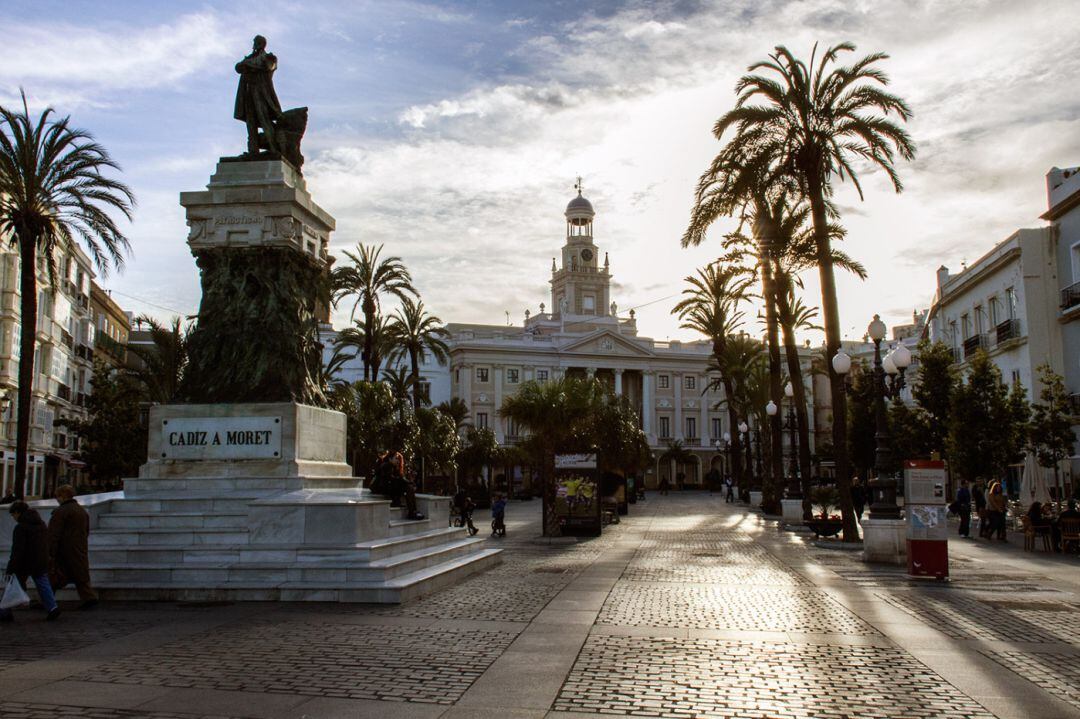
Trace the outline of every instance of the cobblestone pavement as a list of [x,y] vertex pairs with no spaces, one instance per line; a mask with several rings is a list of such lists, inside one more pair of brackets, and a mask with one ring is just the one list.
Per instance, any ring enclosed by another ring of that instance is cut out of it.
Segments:
[[602,716],[711,717],[758,719],[1027,719],[1080,719],[1080,566],[995,545],[962,543],[953,547],[952,582],[913,582],[901,568],[863,564],[859,553],[829,549],[750,510],[704,494],[676,493],[632,506],[630,516],[595,540],[540,539],[538,502],[511,504],[507,539],[502,564],[445,590],[400,606],[317,604],[178,605],[173,603],[105,604],[93,612],[69,611],[52,624],[26,609],[0,631],[0,717],[122,719],[398,717],[595,719]]

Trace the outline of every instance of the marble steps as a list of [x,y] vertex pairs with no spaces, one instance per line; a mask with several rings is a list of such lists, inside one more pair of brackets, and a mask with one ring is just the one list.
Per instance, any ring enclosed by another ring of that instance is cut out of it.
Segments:
[[464,529],[447,527],[438,529],[346,545],[247,544],[229,545],[197,545],[187,546],[165,545],[90,545],[90,555],[93,566],[108,564],[180,564],[206,562],[316,562],[328,559],[346,559],[360,561],[378,560],[443,544],[465,536]]
[[233,528],[240,529],[246,527],[247,511],[226,513],[222,511],[195,512],[148,512],[142,513],[130,511],[104,514],[99,520],[99,529],[150,529],[154,528],[167,529]]
[[104,589],[150,583],[161,586],[204,583],[208,586],[218,586],[228,583],[260,582],[264,584],[299,583],[318,583],[328,586],[344,586],[352,583],[375,582],[384,583],[412,574],[471,557],[481,551],[484,540],[467,537],[443,544],[368,562],[346,558],[327,558],[305,562],[278,561],[274,562],[243,562],[201,561],[172,565],[155,562],[141,564],[128,562],[95,564],[93,568],[93,579],[96,585]]
[[187,495],[200,493],[217,496],[228,494],[247,494],[251,496],[266,496],[302,488],[313,489],[331,489],[359,486],[360,479],[354,477],[305,475],[302,479],[297,477],[249,477],[207,476],[147,478],[131,478],[123,480],[125,496],[132,499],[146,498],[151,499],[162,497],[181,498]]
[[[435,592],[457,583],[469,576],[501,562],[501,548],[482,549],[467,555],[385,581],[326,582],[318,581],[290,581],[272,585],[259,581],[226,582],[210,587],[199,581],[175,581],[166,586],[150,582],[127,582],[111,586],[101,586],[102,597],[107,600],[158,601],[299,601],[357,603],[398,603]],[[75,599],[74,590],[62,590],[60,599]]]
[[139,545],[168,546],[217,545],[248,544],[249,534],[246,527],[227,527],[225,528],[150,528],[142,529],[97,529],[91,532],[89,543],[90,548]]
[[230,494],[210,496],[201,496],[188,493],[176,496],[127,498],[114,502],[110,508],[110,514],[129,514],[220,513],[247,513],[248,504],[262,496],[249,493]]

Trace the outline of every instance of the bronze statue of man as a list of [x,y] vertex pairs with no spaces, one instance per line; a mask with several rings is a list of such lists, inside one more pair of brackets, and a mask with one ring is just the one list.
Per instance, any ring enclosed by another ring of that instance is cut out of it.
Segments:
[[273,74],[277,68],[277,57],[271,53],[266,52],[267,39],[258,34],[253,40],[253,52],[236,64],[235,69],[240,76],[233,118],[246,122],[248,137],[248,154],[254,156],[260,152],[259,129],[263,132],[265,147],[272,152],[280,153],[275,136],[275,122],[281,118],[282,112],[272,81]]

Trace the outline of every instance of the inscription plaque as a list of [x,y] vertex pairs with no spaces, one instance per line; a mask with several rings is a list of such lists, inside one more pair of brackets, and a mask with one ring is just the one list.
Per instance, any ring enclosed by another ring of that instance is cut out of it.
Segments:
[[162,420],[161,437],[159,455],[161,459],[212,460],[272,459],[281,457],[282,429],[281,417],[248,416],[237,417],[175,418]]

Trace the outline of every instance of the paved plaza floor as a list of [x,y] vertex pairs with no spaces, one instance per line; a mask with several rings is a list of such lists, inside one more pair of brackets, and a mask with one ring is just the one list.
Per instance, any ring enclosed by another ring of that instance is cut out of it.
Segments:
[[1053,719],[1080,716],[1080,558],[1025,553],[1006,543],[951,541],[953,579],[949,583],[909,581],[899,568],[865,565],[856,553],[818,547],[805,535],[786,531],[754,512],[701,492],[651,497],[597,540],[539,540],[539,501],[511,504],[506,537],[502,564],[443,592],[405,605],[107,603],[90,612],[68,611],[54,624],[32,610],[20,610],[16,624],[0,626],[0,717],[60,717],[178,719],[201,717],[556,718],[610,717],[885,718]]

